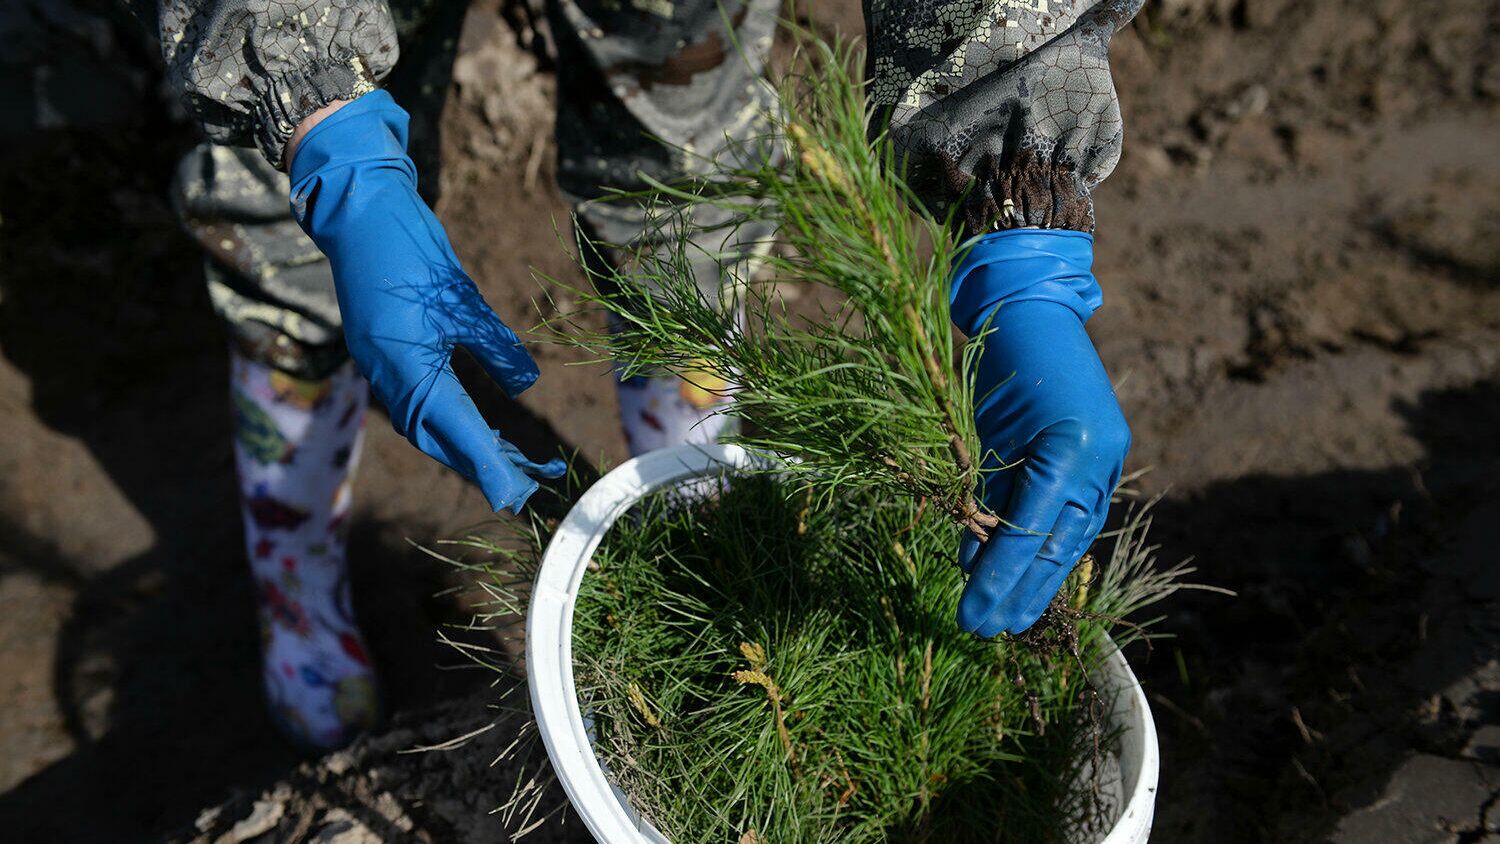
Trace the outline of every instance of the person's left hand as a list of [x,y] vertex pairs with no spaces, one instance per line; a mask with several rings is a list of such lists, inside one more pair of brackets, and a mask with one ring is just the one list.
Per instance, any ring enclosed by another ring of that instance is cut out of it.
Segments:
[[966,532],[958,557],[969,578],[958,608],[958,625],[983,637],[1025,631],[1041,616],[1072,568],[1101,531],[1130,443],[1130,433],[1106,372],[1083,325],[1103,299],[1091,271],[1092,237],[1080,232],[1024,229],[996,233],[979,238],[956,267],[952,284],[953,322],[969,336],[984,335],[976,380],[976,425],[986,453],[982,495],[985,505],[1003,521],[983,544]]

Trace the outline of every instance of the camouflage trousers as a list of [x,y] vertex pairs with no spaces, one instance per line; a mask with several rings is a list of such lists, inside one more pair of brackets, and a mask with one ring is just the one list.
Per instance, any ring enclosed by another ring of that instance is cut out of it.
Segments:
[[[771,96],[762,79],[780,4],[774,0],[675,0],[669,3],[551,0],[548,14],[557,51],[557,180],[575,210],[582,233],[597,241],[631,247],[675,237],[634,204],[602,201],[610,191],[641,189],[648,178],[672,181],[689,174],[707,156],[762,135]],[[214,309],[225,319],[240,353],[302,378],[323,378],[347,360],[331,271],[325,258],[293,219],[288,205],[289,180],[255,149],[203,144],[191,150],[181,163],[173,187],[174,204],[186,228],[204,249],[206,279]],[[412,116],[411,154],[418,167],[425,199],[435,201],[438,122],[449,81],[464,3],[439,3],[436,12],[403,34],[402,61],[383,84]],[[717,241],[693,245],[693,272],[701,290],[714,297],[770,232],[739,229],[731,235],[693,235]],[[693,231],[711,232],[720,219],[689,220]]]

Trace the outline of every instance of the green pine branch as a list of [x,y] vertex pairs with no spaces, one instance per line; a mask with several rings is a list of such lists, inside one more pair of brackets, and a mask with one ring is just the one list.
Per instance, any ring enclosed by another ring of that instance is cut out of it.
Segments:
[[[797,459],[791,469],[823,496],[852,485],[931,501],[983,540],[1000,521],[974,499],[982,461],[972,419],[974,383],[953,371],[956,353],[967,365],[979,351],[974,339],[956,350],[945,297],[949,268],[958,250],[944,223],[920,212],[883,135],[869,133],[869,111],[856,57],[848,47],[831,46],[802,33],[796,72],[782,84],[771,137],[754,139],[692,169],[710,174],[686,184],[655,183],[648,192],[619,196],[618,201],[643,203],[655,216],[652,228],[669,243],[636,248],[581,241],[579,249],[605,255],[628,254],[617,269],[592,270],[594,290],[575,291],[586,308],[601,308],[611,316],[612,331],[591,330],[577,312],[550,321],[556,336],[618,362],[627,376],[671,371],[713,393],[732,383],[735,401],[724,411],[745,422],[737,441],[751,449]],[[774,224],[780,246],[763,259],[766,280],[736,279],[727,296],[713,302],[699,291],[690,266],[706,256],[745,269],[737,254],[701,252],[704,241],[733,242],[737,228],[752,220]],[[810,320],[789,315],[775,291],[786,283],[810,283],[835,290],[841,302]],[[702,205],[730,211],[733,219],[716,230],[688,236],[688,222]],[[584,263],[590,268],[612,265],[602,260]]]

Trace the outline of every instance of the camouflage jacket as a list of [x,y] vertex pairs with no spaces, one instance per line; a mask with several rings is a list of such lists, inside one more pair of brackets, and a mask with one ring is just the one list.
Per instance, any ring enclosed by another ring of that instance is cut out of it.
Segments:
[[[968,232],[1023,226],[1093,230],[1092,189],[1110,173],[1121,154],[1122,120],[1108,65],[1108,39],[1132,18],[1145,0],[863,0],[868,36],[872,101],[882,112],[917,195],[938,215],[953,213]],[[354,97],[373,89],[398,61],[400,33],[432,4],[459,0],[160,0],[128,0],[158,34],[170,81],[182,94],[206,135],[218,144],[255,145],[276,166],[297,123],[333,99]],[[671,20],[679,0],[556,0],[569,14],[552,18],[581,26],[626,14]],[[611,36],[597,27],[577,34],[597,42]],[[694,39],[685,38],[680,59],[688,62]],[[643,129],[652,132],[649,116],[640,116]],[[657,75],[659,62],[641,72]]]

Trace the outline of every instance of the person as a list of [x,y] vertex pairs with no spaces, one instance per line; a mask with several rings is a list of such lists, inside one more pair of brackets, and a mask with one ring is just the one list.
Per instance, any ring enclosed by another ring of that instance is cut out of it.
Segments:
[[[452,372],[450,356],[462,347],[512,396],[537,380],[536,364],[471,282],[429,206],[435,113],[452,59],[452,25],[463,4],[385,0],[130,0],[159,38],[168,76],[206,137],[181,166],[174,195],[185,226],[203,247],[210,297],[233,333],[232,387],[247,550],[259,589],[268,699],[288,734],[313,749],[339,747],[376,718],[374,675],[349,605],[344,539],[368,393],[375,393],[399,434],[479,487],[494,510],[519,511],[542,479],[562,472],[560,461],[532,461],[488,425]],[[983,637],[1029,628],[1100,530],[1129,445],[1128,427],[1083,324],[1103,300],[1092,271],[1093,191],[1120,158],[1123,124],[1108,65],[1109,38],[1132,18],[1144,0],[865,0],[870,97],[918,199],[970,241],[950,285],[954,323],[968,335],[984,334],[976,422],[989,469],[981,495],[1004,522],[984,544],[966,536],[958,552],[968,576],[957,623]],[[605,200],[611,193],[684,177],[720,151],[765,133],[771,98],[762,80],[780,6],[772,0],[548,0],[547,13],[557,53],[557,178],[586,236],[616,245],[597,259],[617,263],[632,249],[661,247],[641,208]],[[632,453],[719,436],[721,401],[666,376],[618,382],[623,424]],[[738,230],[734,240],[695,250],[694,279],[708,297],[745,272],[773,232]],[[689,220],[695,238],[715,221]]]

